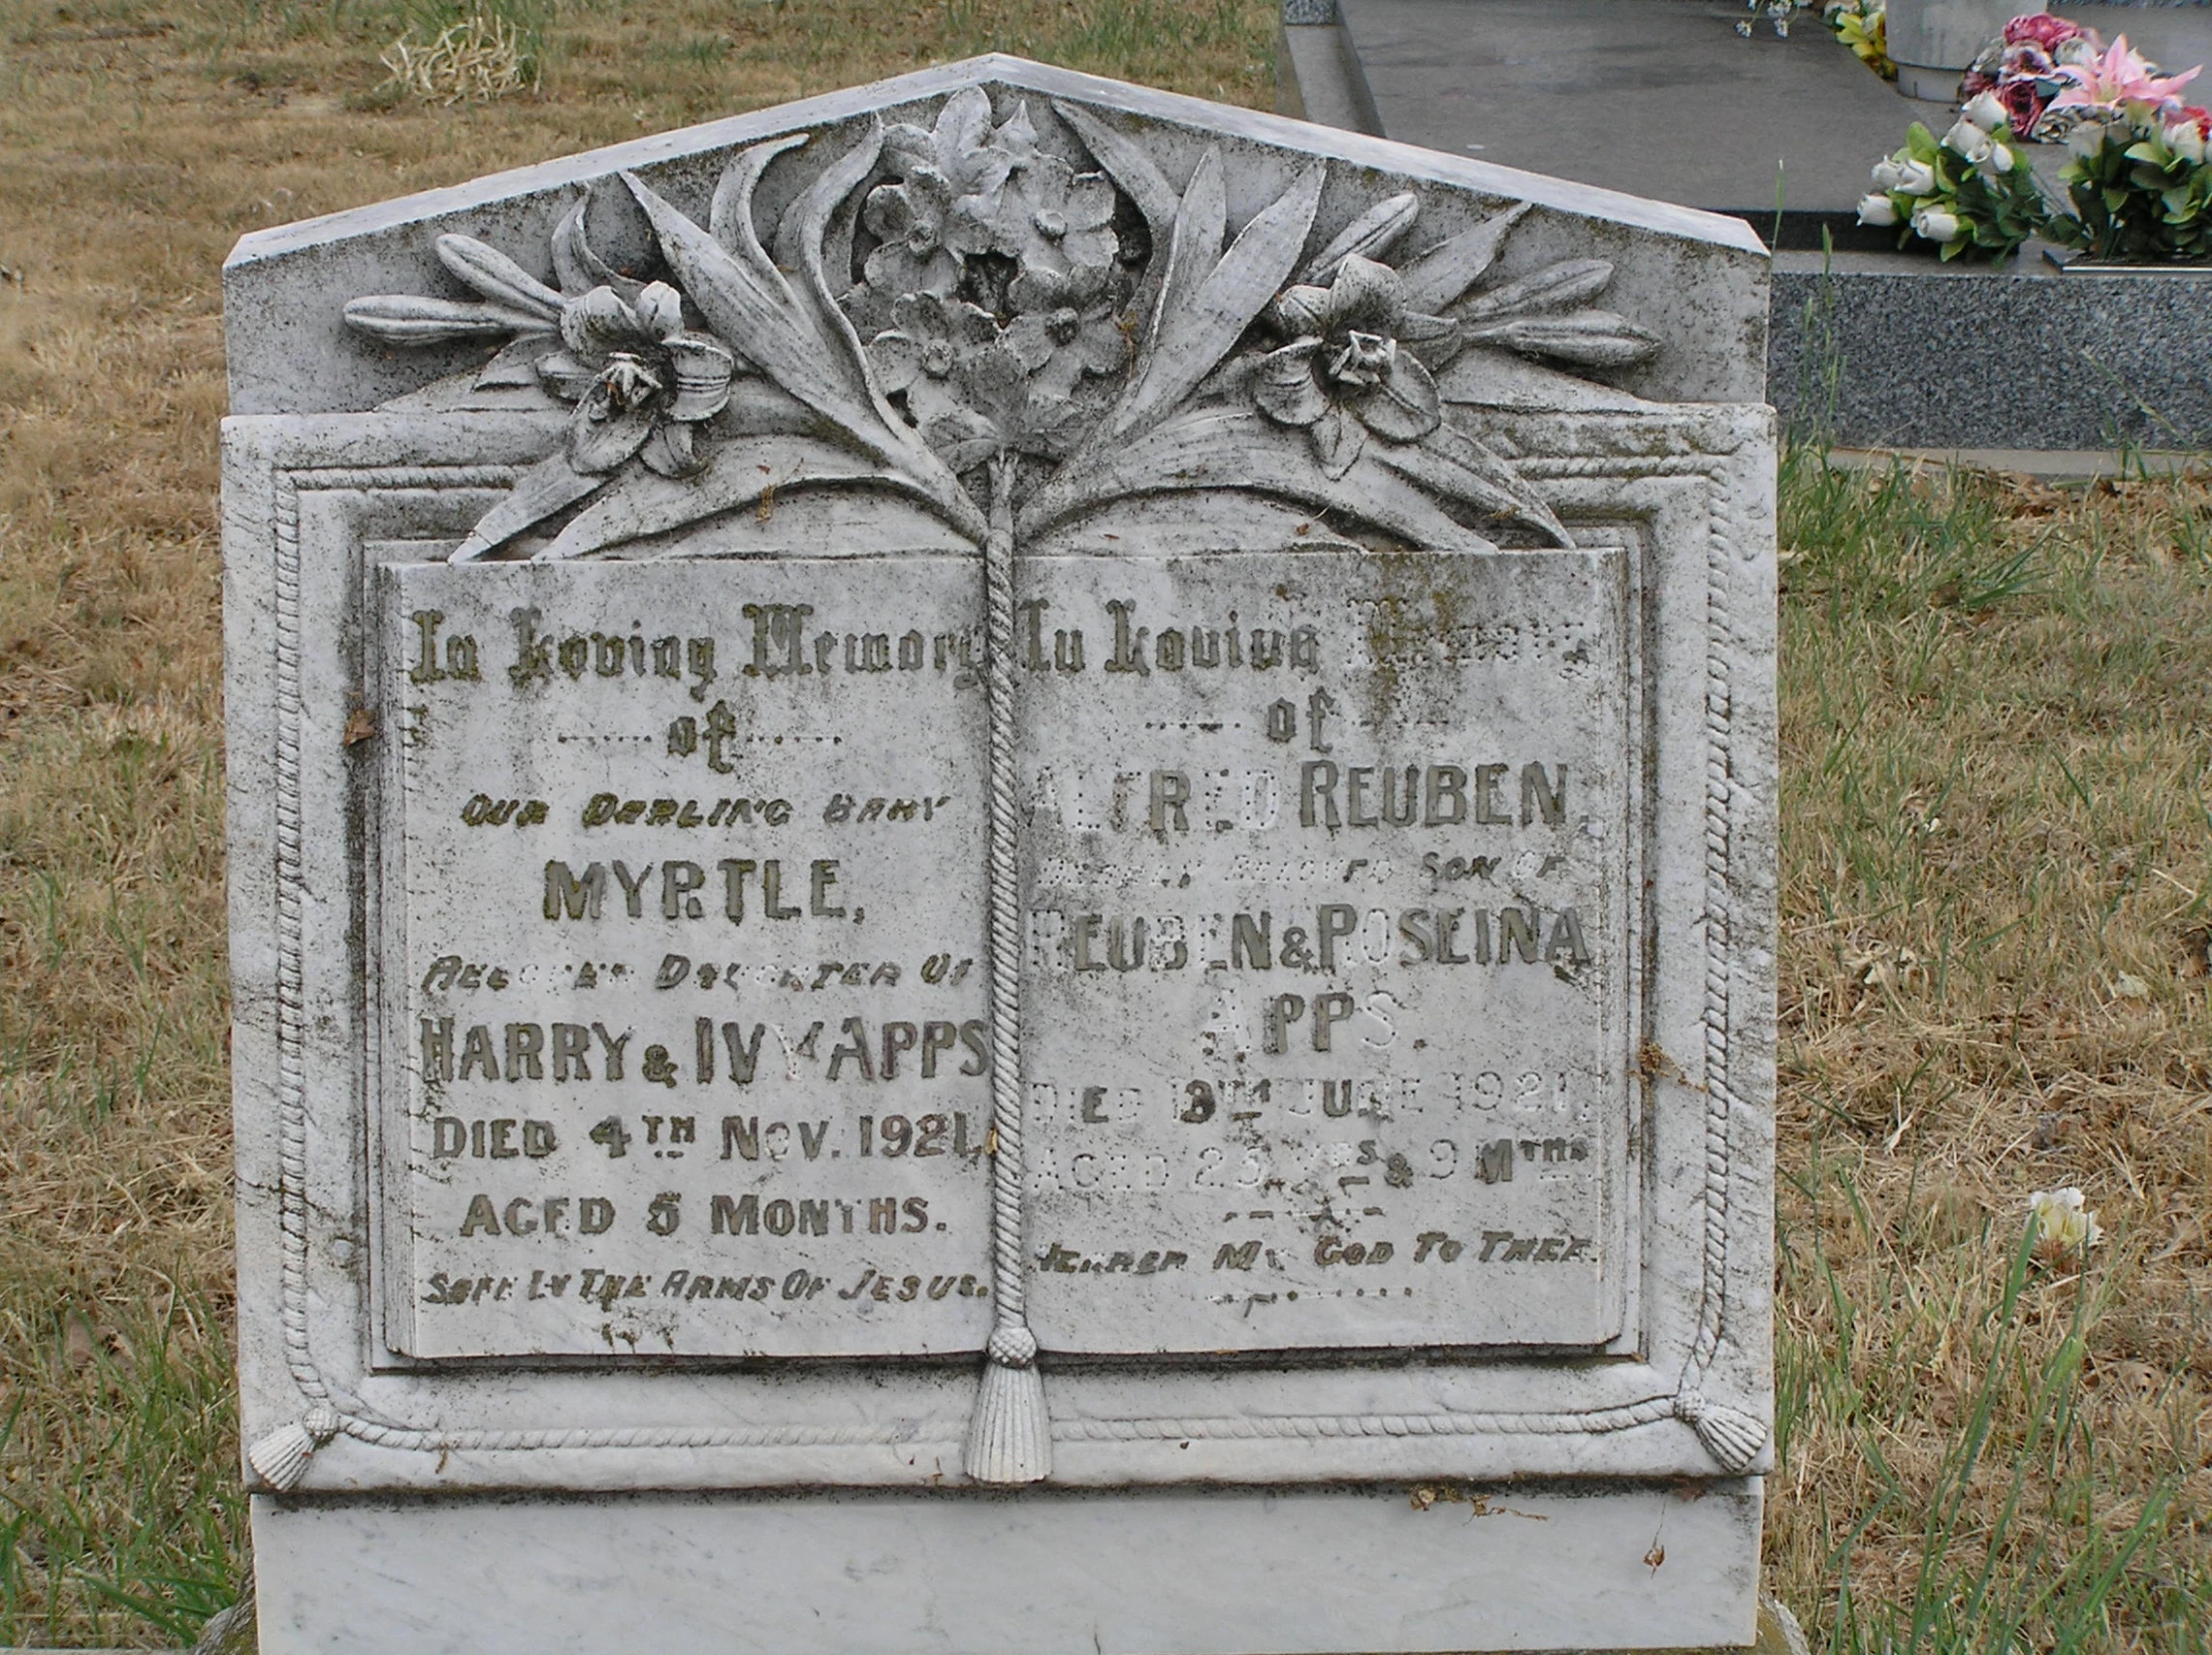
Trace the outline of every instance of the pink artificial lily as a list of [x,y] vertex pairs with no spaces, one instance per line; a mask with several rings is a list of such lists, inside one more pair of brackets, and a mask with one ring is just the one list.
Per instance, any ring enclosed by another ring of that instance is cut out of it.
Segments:
[[2131,49],[2122,34],[2101,54],[2082,64],[2058,64],[2056,74],[2072,83],[2054,99],[2052,108],[2106,108],[2137,101],[2157,107],[2178,103],[2181,90],[2201,72],[2201,65],[2175,77],[2157,77],[2152,64]]

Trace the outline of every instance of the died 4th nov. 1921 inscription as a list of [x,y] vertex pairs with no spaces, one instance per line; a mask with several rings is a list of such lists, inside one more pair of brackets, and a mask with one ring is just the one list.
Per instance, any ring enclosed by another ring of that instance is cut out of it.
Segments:
[[[1018,572],[1014,715],[1022,892],[1021,997],[1029,1319],[1046,1350],[1105,1354],[1380,1347],[1604,1346],[1626,1321],[1639,706],[1625,548],[1540,552],[1025,557]],[[986,699],[977,561],[921,554],[677,564],[394,566],[382,585],[386,743],[379,891],[385,1344],[416,1359],[526,1355],[854,1356],[975,1352],[992,1329]]]

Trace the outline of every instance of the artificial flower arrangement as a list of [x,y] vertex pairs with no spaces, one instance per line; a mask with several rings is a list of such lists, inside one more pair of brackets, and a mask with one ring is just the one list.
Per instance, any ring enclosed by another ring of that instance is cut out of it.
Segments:
[[1882,0],[1828,0],[1823,9],[1823,18],[1830,30],[1859,60],[1886,80],[1895,80],[1899,71],[1887,53],[1886,10]]
[[1912,124],[1904,147],[1873,167],[1874,190],[1860,200],[1857,213],[1862,224],[1900,227],[1900,247],[1918,239],[1939,247],[1944,261],[1971,253],[1998,259],[2009,255],[2049,222],[2050,213],[2025,155],[2006,141],[2012,136],[2005,106],[1986,92],[1971,100],[1959,119],[1940,141],[1923,123]]
[[[1870,225],[1901,225],[1900,247],[1918,241],[1937,246],[1946,261],[1970,252],[2002,259],[2039,231],[2103,261],[2184,262],[2212,259],[2212,167],[2206,164],[2212,114],[2181,102],[2181,91],[2202,69],[2167,77],[2118,36],[2108,48],[2094,32],[2047,13],[2017,16],[1966,76],[1962,118],[1940,141],[1916,123],[1904,148],[1874,167],[1875,190],[1860,200],[1859,220]],[[2017,144],[2064,141],[2073,155],[2059,173],[2071,210],[2052,214]]]
[[2097,262],[2180,263],[2212,260],[2212,166],[2207,165],[2208,136],[2212,136],[2212,120],[2203,109],[2162,110],[2144,103],[2130,103],[2114,121],[2079,124],[2066,139],[2073,156],[2060,172],[2073,211],[2053,221],[2054,234]]
[[2180,90],[2201,71],[2197,68],[2175,77],[2162,77],[2158,67],[2131,49],[2122,34],[2107,47],[2094,31],[2046,12],[2012,18],[2000,39],[1984,50],[1961,82],[1961,97],[1967,101],[1989,92],[2006,107],[2015,137],[2039,142],[2059,143],[2084,122],[2098,121],[2127,105],[2178,106]]

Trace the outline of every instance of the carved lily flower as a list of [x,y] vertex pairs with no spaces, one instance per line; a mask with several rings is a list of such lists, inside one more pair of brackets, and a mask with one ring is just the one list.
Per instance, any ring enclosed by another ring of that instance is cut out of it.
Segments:
[[563,307],[559,328],[566,348],[539,359],[536,371],[555,394],[578,405],[568,428],[566,451],[570,466],[586,475],[610,472],[638,454],[653,472],[675,479],[695,474],[700,466],[693,453],[693,428],[727,406],[736,367],[736,353],[713,336],[684,328],[681,296],[665,283],[646,284],[632,301],[608,286],[595,287]]
[[1407,309],[1399,274],[1385,266],[1353,254],[1344,258],[1328,287],[1296,285],[1279,295],[1270,310],[1274,326],[1291,341],[1263,358],[1253,387],[1261,411],[1276,423],[1306,430],[1326,476],[1341,479],[1357,461],[1370,434],[1392,443],[1413,443],[1434,431],[1442,420],[1437,386],[1420,357],[1424,348],[1446,354],[1457,338],[1454,323]]

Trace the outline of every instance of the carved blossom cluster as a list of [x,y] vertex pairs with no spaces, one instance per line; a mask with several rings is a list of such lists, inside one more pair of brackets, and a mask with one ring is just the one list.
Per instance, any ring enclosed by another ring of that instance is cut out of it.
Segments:
[[[1166,176],[1145,142],[1073,101],[1055,100],[1049,141],[1018,96],[1002,123],[981,86],[947,97],[930,125],[872,125],[768,215],[754,198],[767,169],[811,135],[784,135],[732,159],[701,222],[628,172],[620,180],[644,213],[667,280],[649,283],[606,266],[586,243],[587,197],[576,200],[551,237],[557,292],[494,249],[464,235],[440,236],[438,256],[477,299],[382,294],[349,302],[347,322],[393,344],[505,338],[472,390],[501,396],[534,384],[575,405],[565,440],[478,522],[455,558],[481,558],[538,524],[574,512],[537,556],[574,557],[750,502],[781,476],[905,491],[978,544],[995,528],[1026,536],[1135,494],[1237,488],[1322,504],[1415,542],[1486,544],[1472,519],[1501,517],[1560,544],[1569,538],[1547,501],[1453,405],[1485,403],[1502,383],[1539,396],[1548,380],[1643,362],[1660,342],[1623,316],[1590,305],[1614,273],[1603,258],[1556,259],[1498,280],[1492,266],[1529,204],[1506,205],[1403,256],[1394,249],[1422,218],[1414,191],[1375,202],[1313,251],[1328,165],[1309,165],[1238,225],[1229,222],[1225,150],[1209,145],[1182,178]],[[720,466],[696,447],[710,429],[714,445],[744,444],[759,464]],[[989,510],[974,493],[974,472],[991,469]],[[672,496],[662,478],[690,479],[690,493]]]
[[842,304],[859,330],[880,389],[900,399],[924,439],[956,474],[967,471],[1001,452],[1056,458],[1072,445],[1082,422],[1078,393],[1086,377],[1108,377],[1126,365],[1130,348],[1120,319],[1114,184],[1101,172],[1079,172],[1068,160],[1041,148],[1026,103],[994,129],[988,99],[979,91],[949,98],[931,130],[902,124],[885,130],[882,157],[894,175],[868,192],[859,217],[877,241]]

